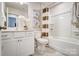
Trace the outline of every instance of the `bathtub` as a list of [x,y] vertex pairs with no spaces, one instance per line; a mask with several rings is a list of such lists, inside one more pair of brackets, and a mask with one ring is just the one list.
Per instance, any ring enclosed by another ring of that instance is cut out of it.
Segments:
[[53,48],[65,55],[74,56],[79,56],[79,39],[69,38],[64,37],[60,37],[58,38],[50,38],[49,41],[49,47]]

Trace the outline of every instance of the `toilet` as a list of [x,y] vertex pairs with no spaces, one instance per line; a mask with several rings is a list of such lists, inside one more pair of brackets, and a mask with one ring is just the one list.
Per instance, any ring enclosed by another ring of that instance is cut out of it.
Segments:
[[48,43],[48,39],[44,38],[41,38],[41,32],[37,32],[36,35],[37,46],[37,50],[41,53],[44,53],[46,48],[46,46]]

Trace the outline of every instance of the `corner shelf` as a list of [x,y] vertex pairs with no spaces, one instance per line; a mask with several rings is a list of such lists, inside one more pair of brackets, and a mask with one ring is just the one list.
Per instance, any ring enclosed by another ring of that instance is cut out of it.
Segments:
[[49,27],[48,23],[49,15],[48,17],[49,8],[44,8],[42,11],[42,21],[41,28],[42,26],[41,30],[42,28],[41,37],[48,37],[48,27]]

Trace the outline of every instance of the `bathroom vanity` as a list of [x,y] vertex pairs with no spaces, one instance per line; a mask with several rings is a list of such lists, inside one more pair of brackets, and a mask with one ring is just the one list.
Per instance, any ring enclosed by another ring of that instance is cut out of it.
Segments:
[[25,56],[34,54],[34,35],[33,31],[3,31],[1,32],[1,36],[2,40],[1,38],[2,43],[1,48],[1,55],[4,56]]

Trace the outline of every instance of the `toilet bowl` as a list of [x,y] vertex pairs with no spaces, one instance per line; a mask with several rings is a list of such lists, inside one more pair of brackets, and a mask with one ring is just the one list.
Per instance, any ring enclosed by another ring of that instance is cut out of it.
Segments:
[[43,38],[38,38],[37,40],[36,38],[38,45],[37,47],[38,53],[43,54],[45,53],[46,49],[46,45],[48,44],[48,40]]
[[44,45],[48,44],[48,40],[43,38],[37,38],[39,39],[35,39],[41,44],[45,44]]
[[36,50],[39,52],[37,53],[44,54],[46,50],[46,46],[48,43],[48,39],[46,38],[41,38],[41,32],[36,32],[36,36],[35,34],[36,38],[35,36],[36,40],[36,44],[37,42],[36,47],[37,45]]

